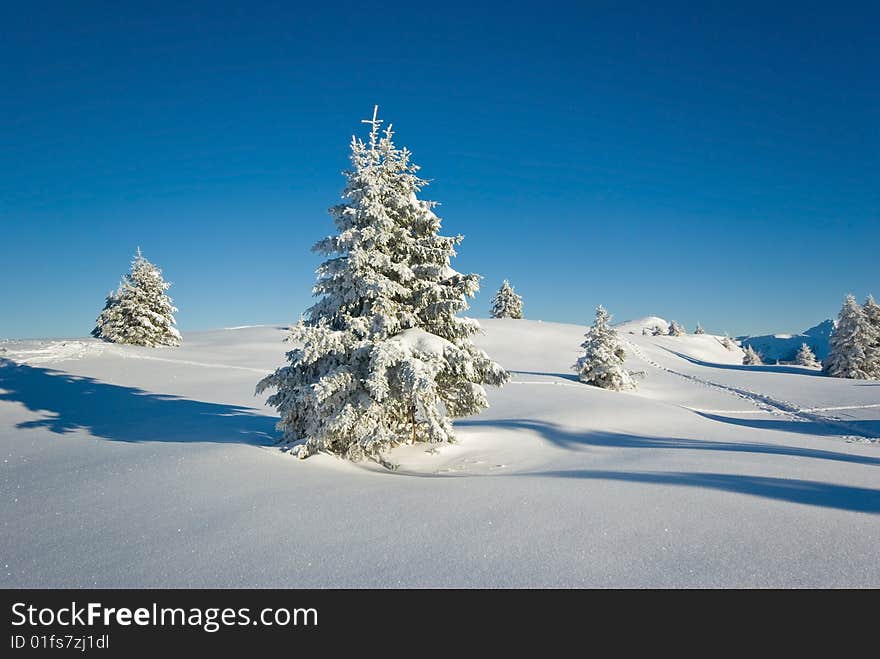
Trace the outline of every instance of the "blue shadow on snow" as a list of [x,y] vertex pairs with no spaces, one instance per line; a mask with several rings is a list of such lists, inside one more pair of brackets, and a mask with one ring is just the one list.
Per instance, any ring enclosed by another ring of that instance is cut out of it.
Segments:
[[16,427],[21,429],[44,428],[54,433],[63,434],[82,429],[96,437],[121,442],[229,442],[266,445],[274,442],[275,418],[261,414],[252,408],[199,401],[101,382],[93,378],[78,376],[56,370],[29,366],[0,358],[0,400],[21,403],[29,410],[46,414],[45,418],[19,423]]
[[558,470],[560,471],[530,472],[524,476],[544,476],[580,479],[609,480],[712,489],[814,506],[874,514],[880,513],[880,490],[812,481],[732,474],[706,473],[688,473],[628,472],[589,470]]
[[[582,447],[600,447],[638,449],[672,449],[754,453],[820,459],[874,466],[880,466],[880,458],[863,455],[777,444],[746,442],[732,442],[679,438],[642,436],[624,433],[602,432],[583,432],[571,431],[553,423],[522,419],[502,419],[498,420],[456,420],[455,426],[465,428],[492,427],[529,430],[539,433],[544,439],[561,448],[573,450]],[[798,422],[798,426],[809,425]]]
[[821,421],[798,421],[771,419],[759,419],[730,417],[712,413],[698,411],[694,413],[707,419],[728,424],[762,430],[771,430],[821,436],[859,435],[868,438],[874,438],[880,435],[880,420],[874,419],[841,421],[839,425],[822,423]]
[[754,365],[724,364],[704,361],[670,349],[663,348],[668,352],[689,362],[696,365],[710,368],[754,372],[759,372],[782,373],[803,375],[825,377],[824,373],[820,370],[803,367],[787,365]]

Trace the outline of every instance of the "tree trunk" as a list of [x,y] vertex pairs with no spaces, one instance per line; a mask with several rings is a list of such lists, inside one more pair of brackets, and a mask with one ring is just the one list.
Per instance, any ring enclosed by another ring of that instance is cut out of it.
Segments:
[[416,442],[416,409],[414,405],[411,409],[412,436],[412,443],[415,444]]

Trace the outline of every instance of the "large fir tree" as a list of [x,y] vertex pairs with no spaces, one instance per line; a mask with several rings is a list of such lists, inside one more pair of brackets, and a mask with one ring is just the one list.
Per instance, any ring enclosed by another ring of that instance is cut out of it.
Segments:
[[594,322],[585,335],[586,339],[581,345],[585,352],[572,368],[579,374],[580,381],[599,387],[618,391],[635,387],[636,383],[631,374],[624,366],[625,352],[622,344],[615,330],[610,326],[611,316],[601,304],[597,309]]
[[383,453],[401,443],[455,441],[450,417],[473,415],[489,405],[482,385],[502,385],[510,376],[470,340],[479,329],[477,321],[456,315],[468,308],[467,301],[479,289],[479,275],[458,273],[449,266],[462,236],[439,236],[440,220],[432,210],[436,203],[418,199],[417,194],[426,183],[416,175],[418,167],[410,162],[410,151],[394,146],[390,125],[381,137],[375,109],[368,142],[351,138],[351,162],[342,203],[330,209],[338,233],[318,242],[313,249],[329,257],[320,267],[314,293],[320,298],[291,333],[291,339],[302,346],[287,353],[288,363],[258,382],[257,393],[275,387],[267,402],[280,412],[279,428],[300,458],[324,451],[355,460],[369,457],[389,465]]
[[161,270],[146,259],[138,248],[136,256],[132,262],[130,272],[124,276],[119,288],[107,296],[104,308],[97,319],[92,335],[110,342],[146,346],[179,346],[182,337],[174,326],[175,322],[174,314],[177,310],[166,292],[172,285],[163,279]]
[[493,299],[490,314],[492,318],[503,318],[522,319],[522,297],[515,292],[508,280],[504,280],[502,284]]
[[858,304],[853,295],[847,295],[830,338],[828,354],[823,365],[826,373],[834,377],[857,379],[872,379],[874,368],[870,361],[871,346],[875,344],[878,338],[878,332],[869,321],[864,308]]

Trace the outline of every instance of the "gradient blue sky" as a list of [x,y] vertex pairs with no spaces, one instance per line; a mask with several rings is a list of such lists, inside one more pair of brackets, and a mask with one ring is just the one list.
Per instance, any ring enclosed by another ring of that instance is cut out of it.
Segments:
[[439,201],[445,232],[466,234],[454,267],[486,277],[470,314],[484,318],[492,292],[508,277],[523,296],[528,318],[586,323],[601,302],[620,320],[651,313],[731,334],[800,330],[836,313],[845,293],[880,295],[880,4],[538,2],[353,3],[206,3],[3,3],[0,13],[0,254],[0,337],[84,336],[138,246],[167,273],[182,330],[292,321],[309,305],[317,258],[309,251],[315,240],[333,231],[326,209],[339,199],[350,136],[375,103],[433,182],[423,196]]

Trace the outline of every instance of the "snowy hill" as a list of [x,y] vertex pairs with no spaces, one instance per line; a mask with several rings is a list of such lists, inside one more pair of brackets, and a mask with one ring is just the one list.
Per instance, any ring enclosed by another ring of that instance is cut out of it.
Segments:
[[835,324],[830,318],[799,334],[794,335],[782,334],[738,337],[744,346],[748,345],[760,353],[766,362],[784,361],[793,361],[802,343],[807,343],[820,361],[827,356],[829,348],[829,340]]
[[322,454],[300,462],[273,447],[275,417],[253,393],[256,380],[283,362],[282,327],[250,327],[185,334],[182,348],[141,348],[89,340],[4,342],[0,360],[0,493],[3,497],[0,586],[354,587],[645,586],[880,586],[877,542],[880,537],[880,387],[878,383],[832,379],[800,367],[742,367],[742,351],[725,349],[714,336],[642,336],[643,319],[619,326],[631,370],[643,372],[638,390],[621,394],[585,386],[571,372],[586,327],[546,322],[486,319],[477,342],[514,375],[510,385],[489,391],[491,407],[481,415],[456,422],[459,443],[428,452],[423,444],[393,450],[399,470],[392,473],[372,463],[351,464]]
[[657,316],[648,316],[646,317],[622,322],[615,324],[615,327],[620,334],[636,334],[641,335],[644,330],[651,332],[654,328],[658,327],[667,333],[669,326],[669,322],[664,319]]

